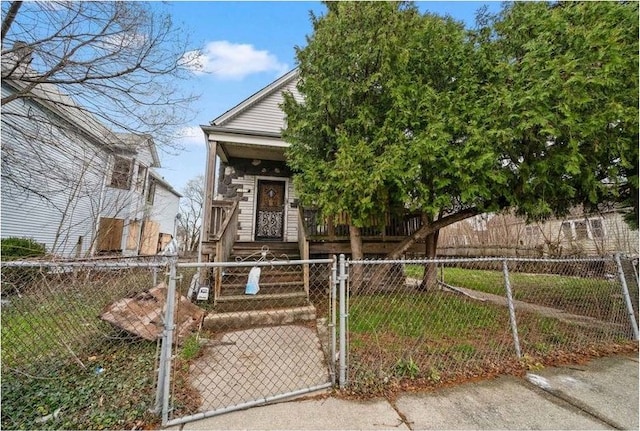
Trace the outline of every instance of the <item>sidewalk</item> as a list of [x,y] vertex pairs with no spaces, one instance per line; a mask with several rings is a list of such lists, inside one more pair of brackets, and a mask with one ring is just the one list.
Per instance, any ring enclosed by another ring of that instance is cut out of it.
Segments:
[[368,430],[471,429],[639,429],[638,408],[639,404],[638,357],[624,355],[593,360],[586,365],[549,368],[528,374],[526,378],[505,376],[490,380],[427,392],[402,394],[392,403],[384,399],[365,401],[344,400],[332,397],[284,402],[221,415],[169,428],[173,430],[322,430],[345,430],[364,429]]

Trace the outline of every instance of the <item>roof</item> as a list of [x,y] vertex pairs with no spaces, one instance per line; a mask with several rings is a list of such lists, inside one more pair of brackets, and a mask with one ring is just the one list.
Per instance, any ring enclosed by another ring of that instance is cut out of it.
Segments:
[[234,107],[230,109],[210,122],[211,126],[221,126],[228,122],[252,106],[258,103],[292,81],[298,78],[299,74],[299,69],[295,68],[252,95]]
[[183,197],[183,195],[178,192],[161,176],[157,173],[150,169],[149,173],[152,178],[170,192],[179,198]]

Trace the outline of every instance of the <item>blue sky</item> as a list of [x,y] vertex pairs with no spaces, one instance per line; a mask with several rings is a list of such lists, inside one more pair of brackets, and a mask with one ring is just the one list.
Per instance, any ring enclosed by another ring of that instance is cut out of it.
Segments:
[[[326,9],[320,2],[286,1],[278,2],[266,1],[260,2],[238,1],[234,2],[214,1],[180,1],[165,3],[161,6],[172,15],[174,22],[187,30],[194,49],[200,47],[204,55],[201,59],[202,72],[193,74],[187,85],[191,90],[202,96],[194,104],[195,118],[181,130],[183,151],[176,155],[161,152],[162,167],[158,172],[180,192],[188,180],[204,173],[206,153],[203,134],[199,126],[209,122],[265,86],[287,71],[295,67],[295,45],[304,46],[306,42],[305,36],[312,32],[308,11],[321,15]],[[473,27],[475,12],[486,3],[491,11],[499,11],[500,2],[415,2],[421,10],[449,16],[464,22],[468,27]]]

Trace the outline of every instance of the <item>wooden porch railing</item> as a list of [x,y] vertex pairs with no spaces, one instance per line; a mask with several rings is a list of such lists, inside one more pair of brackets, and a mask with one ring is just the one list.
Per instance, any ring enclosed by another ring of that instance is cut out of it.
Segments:
[[[361,229],[361,235],[364,240],[387,240],[391,241],[400,240],[414,233],[421,227],[422,223],[420,214],[415,214],[409,213],[401,215],[394,215],[387,213],[384,218],[372,217],[369,226]],[[305,228],[308,240],[315,241],[322,240],[337,241],[349,239],[349,218],[347,214],[343,213],[335,217],[322,218],[317,210],[304,208],[302,211],[302,218],[301,222]]]
[[237,205],[237,201],[212,201],[209,229],[209,240],[214,240],[218,237],[222,227],[225,221]]
[[[237,233],[238,215],[238,202],[229,202],[217,201],[218,206],[214,209],[221,209],[224,211],[212,211],[212,226],[214,226],[214,213],[216,218],[215,221],[218,226],[214,235],[210,235],[210,240],[214,242],[216,250],[215,257],[215,262],[225,262],[228,260],[234,245]],[[220,295],[222,279],[222,268],[214,268],[214,278],[215,282],[214,289],[214,304]]]

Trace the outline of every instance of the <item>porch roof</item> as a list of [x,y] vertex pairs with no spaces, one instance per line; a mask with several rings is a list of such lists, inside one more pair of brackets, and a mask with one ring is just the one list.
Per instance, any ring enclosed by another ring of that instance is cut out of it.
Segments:
[[216,153],[223,162],[228,162],[230,158],[237,158],[281,161],[285,161],[284,151],[290,145],[283,141],[279,133],[265,132],[259,132],[252,130],[235,129],[218,126],[210,126],[202,125],[201,127],[207,136],[208,142],[217,142]]

